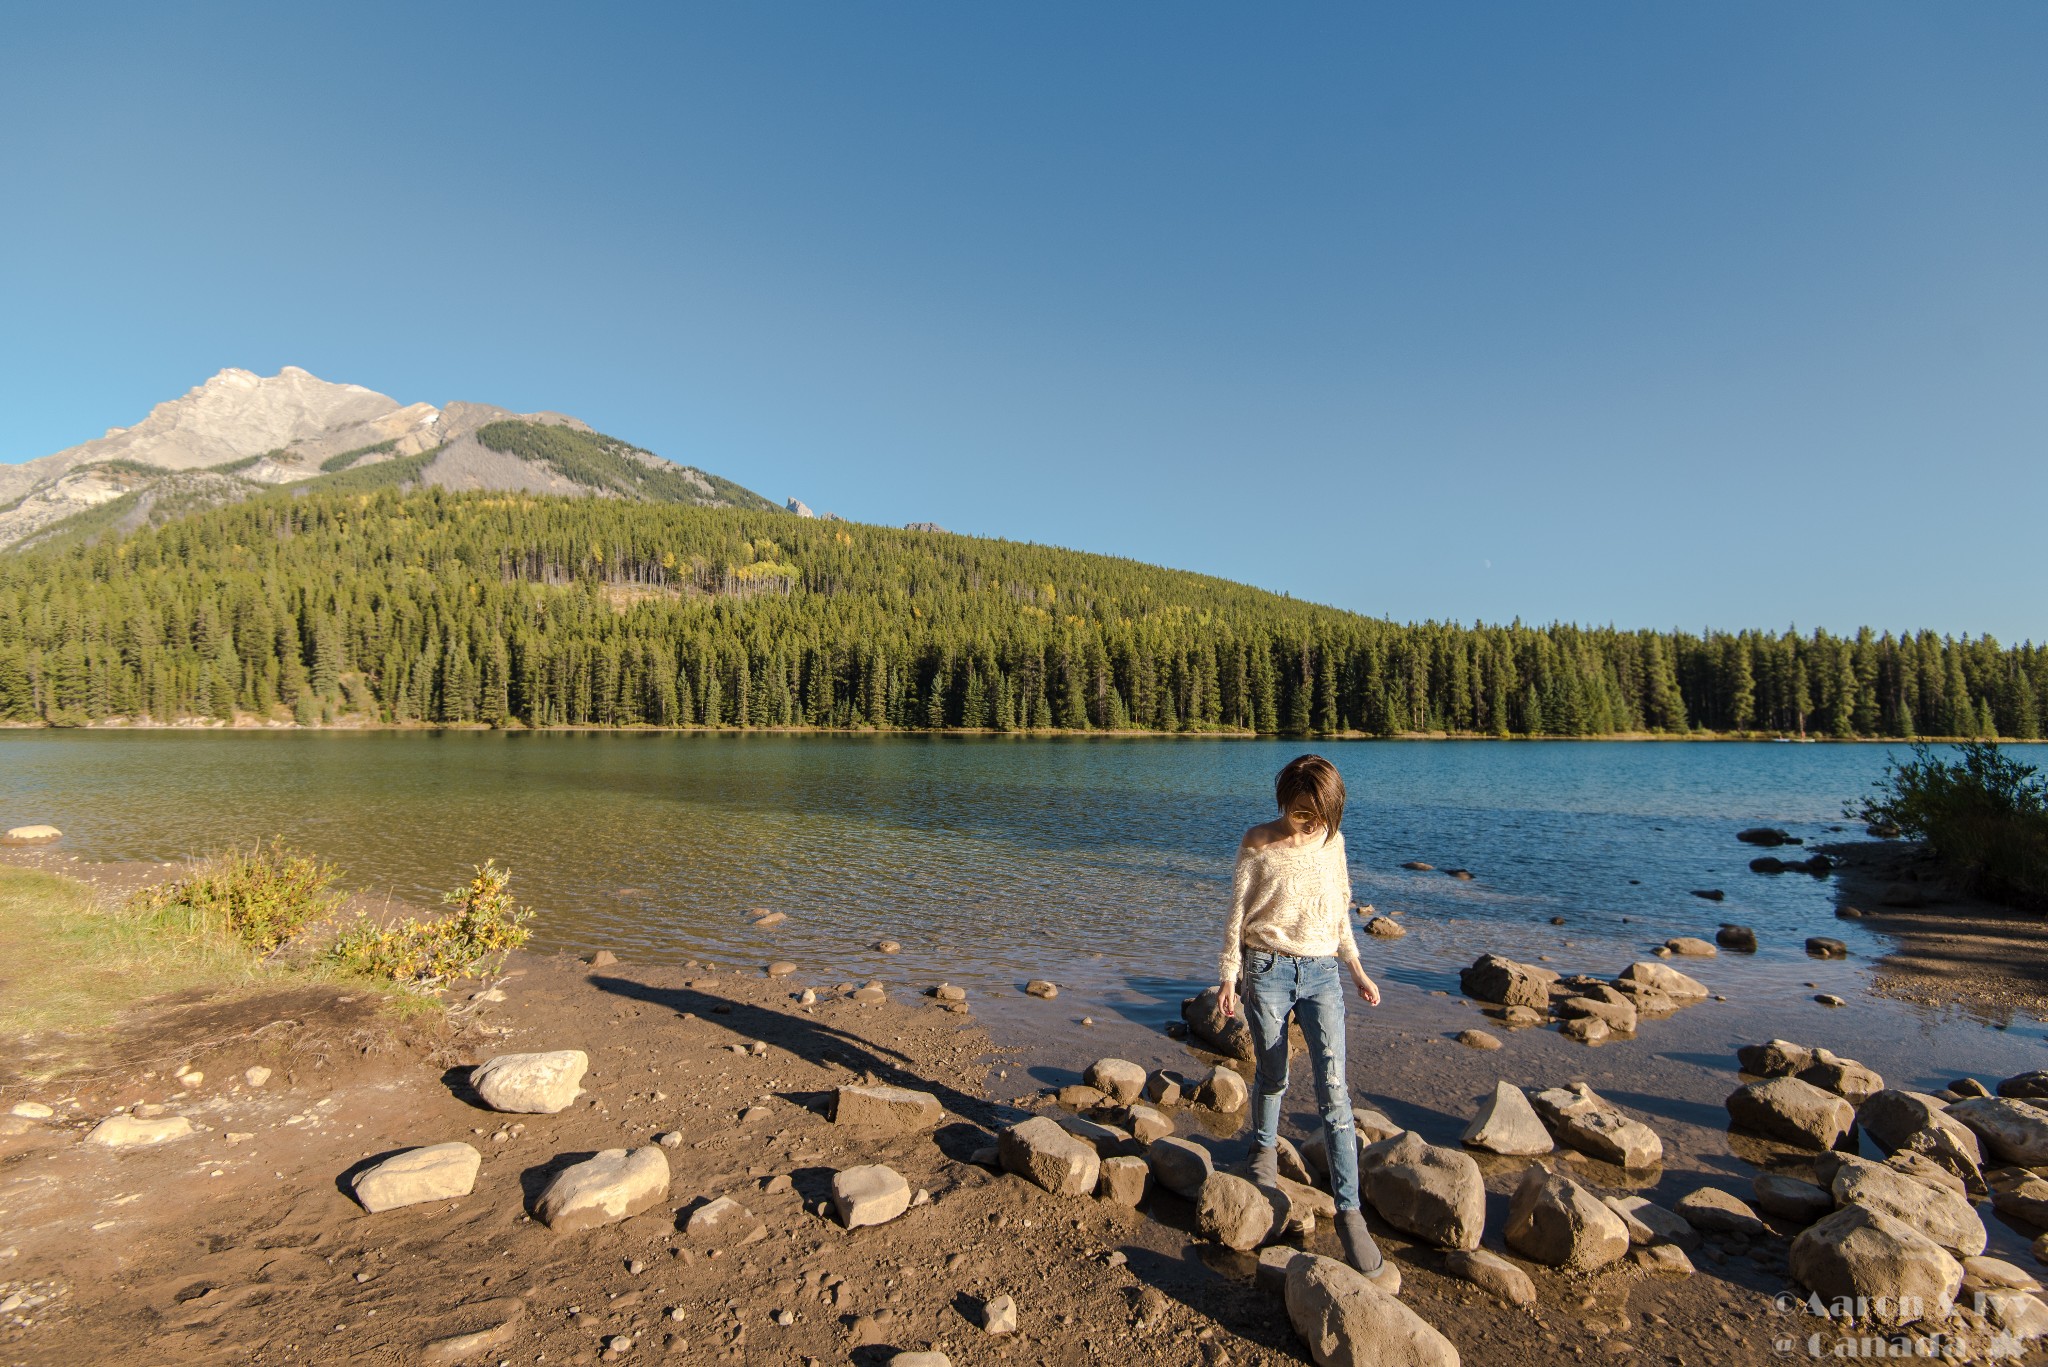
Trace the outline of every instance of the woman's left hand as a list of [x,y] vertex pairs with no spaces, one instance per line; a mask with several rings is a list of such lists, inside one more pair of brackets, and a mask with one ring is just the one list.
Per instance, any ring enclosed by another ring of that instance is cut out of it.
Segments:
[[1361,970],[1354,970],[1354,982],[1360,998],[1368,1005],[1377,1006],[1381,1000],[1381,994],[1375,982]]

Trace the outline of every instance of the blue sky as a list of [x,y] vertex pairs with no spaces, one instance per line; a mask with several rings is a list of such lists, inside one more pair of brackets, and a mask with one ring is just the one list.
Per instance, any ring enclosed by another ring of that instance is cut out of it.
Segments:
[[301,366],[410,400],[551,408],[768,494],[884,524],[915,520],[1192,568],[1395,619],[1573,620],[1634,626],[1878,627],[2048,637],[2041,513],[2048,500],[2048,5],[1716,4],[1140,5],[54,6],[10,8],[0,84],[0,459],[30,459],[130,422],[221,368]]

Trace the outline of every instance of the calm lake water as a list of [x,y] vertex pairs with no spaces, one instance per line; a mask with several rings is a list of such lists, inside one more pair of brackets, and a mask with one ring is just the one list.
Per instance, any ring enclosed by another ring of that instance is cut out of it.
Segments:
[[[354,884],[427,903],[488,856],[512,867],[519,897],[539,909],[538,948],[613,949],[629,962],[794,960],[817,983],[876,975],[907,987],[948,979],[976,988],[992,1021],[1016,1020],[1015,988],[1040,975],[1063,983],[1060,1010],[1156,1023],[1213,974],[1236,840],[1246,826],[1272,816],[1271,779],[1302,742],[647,734],[56,732],[0,732],[0,825],[48,821],[65,830],[64,850],[88,859],[168,859],[277,834],[341,863]],[[1950,1057],[1983,1068],[2036,1066],[2041,1030],[2027,1022],[1994,1039],[1983,1024],[1862,997],[1862,978],[1886,942],[1852,922],[1837,922],[1831,881],[1750,874],[1737,829],[1769,822],[1816,840],[1844,827],[1841,807],[1879,777],[1889,749],[1875,745],[1317,742],[1350,786],[1345,828],[1357,896],[1399,914],[1415,933],[1365,950],[1393,1005],[1456,990],[1456,971],[1484,949],[1611,974],[1672,934],[1711,935],[1724,919],[1754,925],[1765,950],[1685,966],[1747,1004],[1729,1034],[1773,1032],[1770,1011],[1811,1000],[1810,980],[1859,1000],[1828,1018],[1833,1042],[1932,1070]],[[1813,962],[1799,948],[1813,933],[1839,935],[1855,952],[1849,963]],[[1476,873],[1471,883],[1398,867],[1414,858]],[[789,913],[773,931],[741,923],[756,906]],[[880,937],[901,941],[904,953],[885,959],[867,948]],[[1689,895],[1716,886],[1728,893],[1718,906]]]

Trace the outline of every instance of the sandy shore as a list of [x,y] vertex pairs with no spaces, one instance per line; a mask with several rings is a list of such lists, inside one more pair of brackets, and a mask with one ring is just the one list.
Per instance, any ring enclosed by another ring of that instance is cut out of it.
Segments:
[[[820,964],[771,980],[758,962],[666,967],[521,954],[496,988],[425,1024],[396,1023],[359,994],[331,987],[157,1003],[120,1022],[91,1066],[34,1086],[0,1072],[0,1102],[44,1101],[57,1115],[0,1141],[0,1297],[0,1361],[19,1364],[417,1362],[436,1340],[498,1328],[475,1362],[695,1361],[880,1364],[895,1350],[938,1346],[955,1362],[1213,1364],[1309,1361],[1278,1299],[1253,1285],[1251,1259],[1195,1237],[1189,1203],[1158,1191],[1138,1210],[1049,1194],[973,1161],[995,1136],[1104,1054],[1200,1077],[1215,1057],[1128,1022],[1082,1027],[1062,1001],[975,1001],[957,1015],[920,994],[926,982],[893,982],[879,1004],[850,999],[851,973]],[[1704,1184],[1746,1196],[1758,1146],[1730,1134],[1714,1097],[1734,1086],[1734,1061],[1685,1052],[1685,1016],[1644,1024],[1638,1038],[1589,1051],[1546,1030],[1504,1031],[1456,999],[1424,997],[1365,1022],[1374,1053],[1353,1065],[1359,1100],[1448,1145],[1498,1078],[1531,1088],[1582,1079],[1659,1131],[1667,1147],[1663,1169],[1633,1174],[1572,1154],[1547,1160],[1602,1191],[1645,1193],[1664,1205]],[[1444,1254],[1375,1222],[1413,1308],[1475,1365],[1599,1359],[1680,1364],[1764,1360],[1779,1337],[1825,1327],[1778,1311],[1790,1226],[1755,1240],[1709,1235],[1690,1277],[1655,1276],[1628,1260],[1579,1276],[1516,1259],[1538,1289],[1535,1305],[1517,1308],[1445,1272]],[[541,1184],[568,1161],[674,1131],[669,1200],[631,1220],[579,1234],[554,1234],[529,1216]],[[347,1178],[370,1158],[454,1139],[481,1149],[484,1166],[468,1198],[370,1215],[350,1197]],[[498,1053],[573,1048],[591,1056],[585,1097],[559,1115],[506,1116],[484,1109],[464,1085],[468,1067]],[[833,1088],[874,1080],[932,1092],[947,1112],[936,1131],[894,1135],[840,1126],[827,1117]],[[931,1198],[886,1225],[849,1231],[818,1210],[834,1170],[886,1163]],[[143,1103],[190,1117],[197,1134],[149,1149],[114,1153],[78,1142],[103,1115]],[[1244,1118],[1182,1106],[1171,1118],[1225,1167],[1245,1154]],[[1508,1194],[1528,1161],[1479,1157],[1487,1185],[1487,1248],[1501,1253]],[[748,1208],[739,1230],[708,1238],[682,1230],[697,1204],[722,1195]],[[980,1327],[983,1302],[1013,1295],[1019,1330],[994,1338]],[[1300,1068],[1284,1128],[1298,1142],[1315,1133]],[[1488,1053],[1450,1042],[1460,1025],[1490,1025],[1508,1043]],[[2030,1231],[1998,1226],[1992,1252],[2023,1260]],[[987,1011],[1017,1048],[999,1049],[972,1011]],[[84,871],[112,882],[149,876],[138,866]],[[1308,1245],[1337,1254],[1326,1225]]]

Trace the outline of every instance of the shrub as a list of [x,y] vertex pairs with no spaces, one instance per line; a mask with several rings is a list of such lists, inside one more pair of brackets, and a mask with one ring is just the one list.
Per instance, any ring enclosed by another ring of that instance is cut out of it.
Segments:
[[361,915],[337,937],[330,952],[333,959],[349,970],[424,990],[453,979],[478,976],[498,970],[507,954],[527,941],[525,925],[534,912],[518,906],[507,890],[512,873],[487,860],[467,884],[444,894],[441,901],[455,910],[425,922],[412,918],[386,928]]
[[256,845],[246,852],[234,848],[209,856],[184,878],[140,890],[129,902],[129,911],[155,928],[195,938],[230,937],[263,954],[271,952],[307,923],[331,912],[342,898],[331,890],[341,871],[313,857],[294,851],[276,837],[267,845]]
[[2035,768],[2003,754],[1994,742],[1972,741],[1956,746],[1956,759],[1943,758],[1927,745],[1914,745],[1911,761],[1888,760],[1883,776],[1874,785],[1879,795],[1848,807],[1848,814],[1864,821],[1894,823],[1904,834],[1924,837],[1940,861],[1958,870],[1967,888],[2017,905],[2048,906],[2048,787]]

